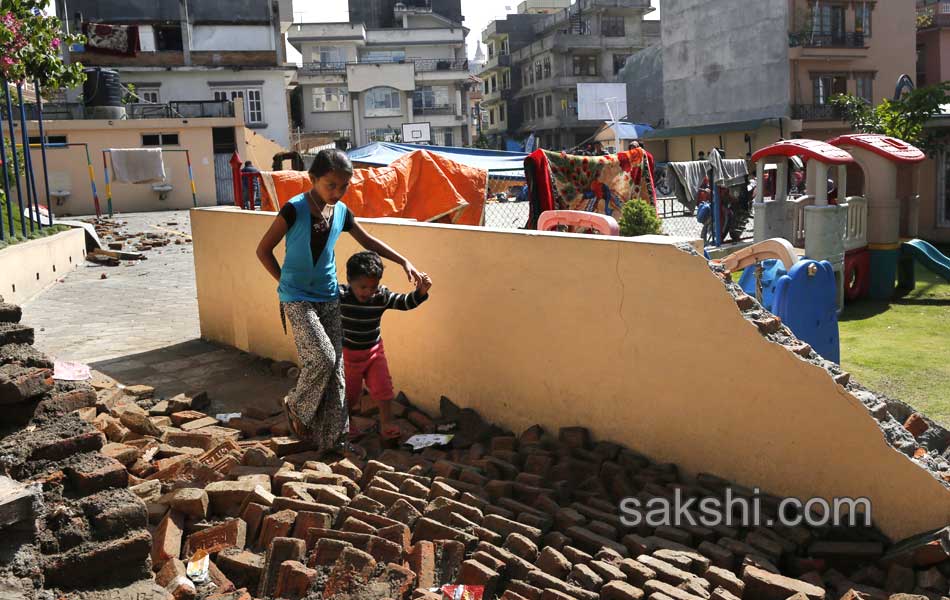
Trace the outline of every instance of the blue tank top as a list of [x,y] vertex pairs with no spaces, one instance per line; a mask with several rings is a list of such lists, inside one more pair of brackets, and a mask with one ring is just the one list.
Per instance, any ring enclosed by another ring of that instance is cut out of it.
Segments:
[[286,252],[278,288],[280,302],[308,301],[317,302],[326,302],[338,299],[338,285],[334,247],[344,226],[348,210],[345,204],[339,202],[335,205],[330,227],[330,233],[320,257],[313,257],[310,244],[312,217],[305,193],[301,194],[288,201],[293,205],[296,212],[296,220],[285,236],[285,244]]

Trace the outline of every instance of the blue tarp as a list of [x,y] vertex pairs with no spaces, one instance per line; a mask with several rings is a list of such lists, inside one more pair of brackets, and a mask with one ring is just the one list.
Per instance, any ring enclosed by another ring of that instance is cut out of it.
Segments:
[[352,161],[377,166],[387,166],[405,154],[418,150],[425,150],[461,164],[487,170],[491,178],[506,179],[524,179],[524,159],[528,155],[521,153],[470,148],[401,144],[382,142],[375,142],[348,151],[348,155]]

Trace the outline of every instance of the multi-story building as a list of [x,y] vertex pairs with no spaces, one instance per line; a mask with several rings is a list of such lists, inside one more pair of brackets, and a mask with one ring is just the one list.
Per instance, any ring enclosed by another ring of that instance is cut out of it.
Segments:
[[71,31],[84,32],[90,27],[103,26],[106,47],[113,39],[122,44],[120,48],[97,47],[93,42],[69,52],[69,58],[85,65],[115,68],[124,85],[134,84],[133,102],[162,105],[191,101],[244,99],[245,121],[248,127],[283,146],[289,145],[289,124],[287,86],[294,73],[294,66],[287,64],[284,35],[292,20],[291,0],[219,0],[212,2],[197,0],[132,0],[125,2],[104,2],[96,0],[56,0],[57,14]]
[[[470,139],[467,91],[469,73],[465,45],[466,30],[460,23],[460,1],[412,0],[397,2],[386,0],[367,2],[350,0],[351,22],[293,24],[288,33],[289,42],[302,53],[303,59],[298,75],[298,91],[294,97],[299,105],[299,127],[311,145],[337,140],[356,146],[375,141],[394,141],[400,139],[403,124],[426,122],[430,124],[432,143],[442,145],[469,145]],[[353,17],[365,17],[376,29]],[[376,13],[389,10],[391,16]]]
[[615,82],[628,57],[656,41],[659,36],[659,25],[654,21],[644,21],[644,16],[654,10],[649,0],[578,0],[567,7],[539,17],[531,25],[531,43],[511,52],[509,77],[512,84],[520,84],[520,90],[511,94],[520,109],[521,124],[516,131],[523,136],[533,133],[543,148],[570,148],[594,134],[602,122],[579,120],[577,109],[577,84]]
[[[849,93],[875,104],[893,96],[900,76],[915,73],[915,0],[889,0],[885,2],[849,0],[723,0],[712,3],[701,0],[664,0],[662,27],[662,65],[664,129],[650,135],[667,143],[655,148],[661,159],[688,160],[713,146],[725,147],[727,155],[741,157],[782,137],[797,136],[824,139],[851,129],[830,101],[837,94]],[[634,87],[629,95],[635,104],[640,100]],[[633,73],[627,73],[627,82],[632,82]]]
[[917,42],[917,70],[916,85],[921,86],[931,85],[950,80],[950,1],[944,0],[917,0],[918,26],[916,38]]
[[504,149],[506,139],[523,137],[519,131],[523,122],[522,103],[514,98],[522,89],[522,80],[511,57],[514,53],[531,44],[535,39],[534,25],[546,14],[550,14],[570,6],[571,0],[525,0],[518,5],[518,14],[509,14],[506,18],[493,21],[482,31],[482,39],[487,50],[486,62],[479,71],[482,87],[482,109],[486,112],[487,124],[482,131],[491,146]]

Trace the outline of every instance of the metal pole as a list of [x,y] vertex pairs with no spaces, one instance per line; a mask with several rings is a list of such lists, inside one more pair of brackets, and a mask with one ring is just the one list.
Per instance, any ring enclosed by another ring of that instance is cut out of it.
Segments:
[[721,202],[718,191],[718,185],[713,181],[714,177],[710,169],[709,174],[710,184],[712,189],[713,205],[714,242],[716,247],[721,246],[720,223],[720,202]]
[[185,152],[190,184],[193,201],[193,205],[196,209],[198,207],[195,181],[194,181],[192,165],[190,159],[190,152],[186,148]]
[[[108,150],[103,150],[103,160],[105,180],[107,203],[109,215],[110,219],[112,216],[112,201],[111,186],[109,176],[109,172],[107,160],[107,156]],[[101,213],[97,210],[97,217],[101,217]]]
[[[27,189],[27,199],[30,227],[31,232],[42,228],[39,218],[39,209],[36,189],[35,178],[32,165],[32,160],[29,145],[29,135],[27,125],[26,114],[23,96],[22,83],[17,83],[17,89],[20,113],[21,136],[24,150],[25,176],[25,182]],[[34,226],[34,215],[37,220],[36,226]]]
[[[11,93],[8,83],[4,78],[3,86],[9,120],[9,126],[11,146],[11,150],[14,166],[14,180],[16,184],[17,198],[20,212],[22,215],[23,209],[23,201],[19,175],[19,161],[17,153]],[[21,229],[23,237],[27,238],[26,223],[21,218]],[[10,216],[12,229],[13,216],[11,212]]]
[[89,175],[95,210],[97,217],[101,215],[100,202],[97,191],[94,175],[94,170],[89,149],[88,144],[82,144],[85,150],[87,161],[87,166]]
[[[10,195],[10,189],[9,174],[7,168],[6,144],[3,135],[3,122],[4,118],[1,110],[0,113],[0,166],[3,172],[2,176],[4,199],[7,208],[9,232],[11,239],[15,234],[14,226],[13,224],[12,199]],[[0,241],[4,240],[6,235],[4,231],[3,222],[3,207],[0,205]]]
[[39,130],[41,140],[40,142],[44,174],[44,181],[46,193],[46,197],[49,220],[49,225],[53,226],[53,213],[51,205],[46,149],[46,139],[43,119],[41,89],[39,83],[35,81],[34,87],[37,98],[37,103]]

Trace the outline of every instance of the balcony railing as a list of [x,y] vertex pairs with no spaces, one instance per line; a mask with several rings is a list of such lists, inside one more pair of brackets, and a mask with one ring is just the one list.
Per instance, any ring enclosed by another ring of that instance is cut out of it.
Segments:
[[842,110],[836,106],[827,104],[800,104],[792,106],[792,118],[798,120],[823,121],[839,121],[844,119],[844,114]]
[[793,47],[816,48],[865,48],[865,37],[863,32],[838,32],[829,34],[813,32],[805,32],[801,33],[793,33],[789,35],[789,45]]
[[[175,101],[164,104],[125,104],[127,119],[220,118],[229,118],[234,116],[234,110],[232,101]],[[47,103],[43,105],[43,120],[79,120],[95,118],[90,110],[81,103],[75,102],[68,103]],[[25,110],[28,120],[38,120],[39,113],[35,104],[25,104]]]
[[414,63],[416,73],[425,72],[454,71],[462,72],[468,70],[468,59],[420,59],[408,58],[403,60],[381,61],[365,60],[357,62],[318,62],[304,63],[301,67],[301,71],[305,74],[345,74],[347,65],[356,64],[397,64]]
[[414,114],[419,115],[452,115],[456,114],[456,106],[452,104],[437,105],[425,107],[414,104],[413,109]]
[[414,63],[416,72],[451,71],[468,71],[468,59],[407,59]]
[[309,63],[304,63],[301,67],[301,71],[308,74],[341,74],[345,73],[347,62],[311,62]]
[[917,22],[918,28],[939,27],[945,27],[950,26],[950,1],[942,1],[936,3],[918,8],[917,13]]

